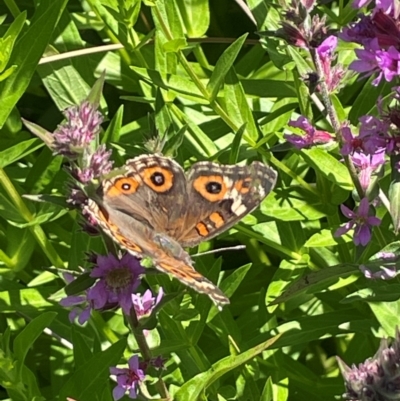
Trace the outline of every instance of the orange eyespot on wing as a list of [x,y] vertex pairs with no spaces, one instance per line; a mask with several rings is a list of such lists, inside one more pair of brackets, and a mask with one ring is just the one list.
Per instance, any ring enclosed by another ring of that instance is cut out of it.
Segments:
[[200,176],[193,181],[193,188],[204,198],[211,202],[221,201],[224,197],[227,191],[227,187],[223,177],[220,175],[212,175],[208,176]]
[[174,174],[172,170],[159,166],[149,167],[143,170],[141,174],[144,183],[152,189],[157,192],[165,192],[169,191],[172,187],[174,182]]
[[107,196],[111,197],[115,197],[119,196],[123,194],[127,195],[130,194],[135,193],[140,184],[139,183],[138,181],[131,177],[121,177],[117,179],[116,179],[114,183],[109,188],[107,192]]

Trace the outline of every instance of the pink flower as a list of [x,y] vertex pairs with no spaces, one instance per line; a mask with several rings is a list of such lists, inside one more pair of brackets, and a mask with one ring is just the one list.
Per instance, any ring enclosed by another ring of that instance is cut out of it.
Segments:
[[136,314],[138,318],[148,315],[150,315],[154,308],[158,305],[162,298],[164,294],[162,288],[160,288],[157,298],[153,297],[151,292],[148,288],[143,295],[139,294],[132,294],[132,301]]
[[341,211],[346,217],[351,220],[343,226],[338,228],[334,234],[336,237],[341,236],[348,232],[350,230],[354,228],[354,235],[353,240],[356,245],[360,245],[364,246],[368,244],[371,239],[371,226],[377,226],[381,223],[380,219],[374,216],[369,216],[369,203],[367,198],[363,198],[360,203],[358,208],[356,212],[352,211],[344,205],[341,205]]
[[116,401],[123,397],[126,392],[129,391],[129,397],[133,399],[137,399],[137,385],[145,379],[145,374],[143,370],[139,367],[139,357],[136,355],[134,355],[129,359],[128,364],[129,368],[124,368],[110,367],[110,374],[115,375],[117,380],[117,385],[113,391],[113,397],[115,401]]
[[385,153],[383,150],[379,152],[371,155],[365,154],[361,152],[354,152],[351,158],[359,173],[360,184],[365,191],[368,189],[370,182],[372,174],[377,168],[385,163]]

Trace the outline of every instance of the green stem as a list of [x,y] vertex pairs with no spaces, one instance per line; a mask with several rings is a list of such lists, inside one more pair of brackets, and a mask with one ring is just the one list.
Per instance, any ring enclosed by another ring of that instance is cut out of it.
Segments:
[[285,173],[300,184],[302,187],[311,193],[319,197],[320,195],[316,188],[307,183],[305,180],[295,173],[279,160],[274,157],[272,153],[268,153],[264,150],[261,148],[259,148],[259,152],[264,155],[267,156],[271,164],[273,164],[280,171]]
[[[132,307],[130,311],[130,315],[127,318],[132,332],[135,338],[141,353],[145,361],[150,361],[152,358],[152,354],[150,348],[147,343],[146,338],[143,333],[143,331],[140,327],[134,308]],[[170,398],[167,388],[164,382],[160,376],[159,380],[158,380],[155,385],[158,391],[162,398],[169,400]]]
[[[29,210],[25,204],[23,200],[9,178],[3,169],[0,169],[0,183],[19,212],[22,218],[28,223],[32,222],[34,219],[34,217]],[[41,248],[50,261],[55,267],[60,268],[64,268],[64,263],[53,247],[40,225],[34,225],[28,227],[30,231]]]
[[[321,92],[322,98],[330,119],[331,124],[334,130],[340,146],[344,143],[341,127],[338,116],[329,95],[329,90],[324,79],[322,79],[320,83]],[[364,190],[362,188],[358,177],[356,169],[350,157],[347,155],[343,157],[349,172],[360,199],[364,198],[365,196]],[[320,77],[324,77],[324,71],[318,52],[311,48],[310,52],[314,62],[315,67],[317,72]]]

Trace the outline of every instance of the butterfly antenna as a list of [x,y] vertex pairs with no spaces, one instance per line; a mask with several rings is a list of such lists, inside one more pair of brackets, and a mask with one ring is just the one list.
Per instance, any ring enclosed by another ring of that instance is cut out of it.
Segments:
[[212,254],[229,251],[233,251],[245,249],[247,247],[244,245],[237,245],[239,246],[235,246],[222,248],[217,249],[191,255],[191,257],[196,257],[205,255]]

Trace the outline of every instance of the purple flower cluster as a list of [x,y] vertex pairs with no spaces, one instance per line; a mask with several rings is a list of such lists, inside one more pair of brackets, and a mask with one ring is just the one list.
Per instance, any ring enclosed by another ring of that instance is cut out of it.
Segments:
[[[340,37],[344,40],[357,43],[363,46],[363,48],[355,50],[358,59],[351,63],[349,68],[360,73],[364,76],[378,75],[373,81],[373,85],[378,85],[382,78],[389,82],[400,75],[400,22],[397,8],[394,0],[384,1],[376,1],[371,15],[362,15],[359,21],[344,29]],[[358,0],[354,4],[355,7],[363,7],[371,1]]]
[[337,358],[345,382],[346,392],[343,396],[346,400],[361,401],[400,400],[400,384],[399,380],[400,374],[400,332],[396,329],[396,336],[394,341],[390,347],[386,339],[382,340],[378,351],[375,356],[358,365],[347,366],[340,358]]
[[[64,113],[66,121],[57,128],[52,137],[51,147],[54,153],[62,155],[70,159],[71,163],[70,171],[73,177],[80,183],[85,185],[94,179],[109,173],[112,169],[111,152],[106,149],[105,145],[101,145],[96,148],[97,138],[100,131],[100,125],[103,121],[103,117],[96,107],[87,101],[84,101],[81,105],[68,108]],[[69,201],[74,204],[74,198]]]
[[[89,275],[97,280],[94,285],[90,288],[82,295],[75,295],[66,297],[60,302],[62,306],[69,307],[73,307],[69,317],[72,323],[78,316],[78,321],[81,325],[89,319],[91,310],[107,310],[117,307],[121,307],[126,316],[130,314],[132,307],[136,312],[138,318],[150,314],[160,301],[163,295],[161,288],[157,298],[153,298],[150,290],[147,290],[143,296],[133,293],[140,284],[140,277],[144,274],[145,270],[140,264],[138,259],[127,253],[118,259],[112,253],[106,256],[96,255],[96,264]],[[71,281],[70,277],[66,277],[68,283]]]
[[89,102],[85,101],[79,106],[72,106],[64,111],[64,115],[66,119],[65,123],[60,125],[54,133],[53,136],[54,140],[53,145],[54,152],[71,158],[75,158],[83,152],[91,143],[99,132],[103,117],[101,113],[93,106]]

